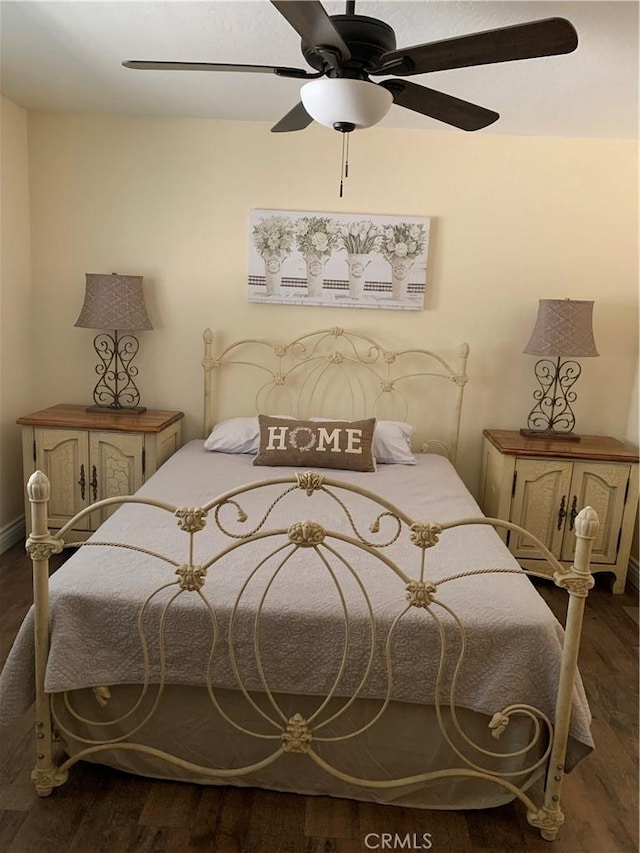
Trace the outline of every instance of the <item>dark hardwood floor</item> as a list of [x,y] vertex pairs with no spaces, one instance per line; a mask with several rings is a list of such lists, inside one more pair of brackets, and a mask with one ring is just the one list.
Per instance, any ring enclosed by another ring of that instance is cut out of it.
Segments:
[[[216,788],[144,779],[87,764],[74,766],[68,783],[43,800],[37,797],[28,778],[35,759],[30,717],[24,719],[5,745],[7,756],[0,768],[0,853],[128,853],[200,851],[223,853],[360,853],[369,849],[426,849],[423,834],[430,834],[433,853],[635,853],[638,849],[638,650],[637,597],[631,591],[616,597],[609,592],[607,580],[601,576],[587,603],[580,665],[593,714],[597,750],[566,778],[563,790],[564,827],[554,845],[542,840],[538,832],[529,826],[520,803],[481,812],[443,812],[415,810],[241,788]],[[0,557],[0,659],[3,663],[20,623],[31,602],[31,565],[19,544]],[[554,611],[561,615],[567,596],[551,585],[541,584],[539,589]],[[382,847],[380,838],[369,833],[399,834],[394,847]]]

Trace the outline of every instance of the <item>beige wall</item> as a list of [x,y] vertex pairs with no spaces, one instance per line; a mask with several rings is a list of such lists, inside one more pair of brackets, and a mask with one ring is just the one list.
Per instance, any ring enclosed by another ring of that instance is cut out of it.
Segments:
[[30,228],[29,219],[27,120],[26,112],[5,98],[0,98],[0,214],[1,236],[0,279],[0,547],[9,528],[23,513],[23,482],[19,427],[15,423],[16,417],[32,406],[31,326],[30,322],[31,298]]
[[[208,324],[227,339],[275,332],[285,338],[299,329],[336,325],[379,331],[393,344],[414,343],[444,351],[454,360],[461,341],[471,344],[470,375],[463,426],[461,470],[471,489],[477,488],[482,427],[521,427],[532,404],[534,358],[521,354],[535,321],[538,298],[595,299],[595,332],[601,358],[584,360],[576,408],[579,431],[626,436],[637,360],[637,146],[627,141],[508,138],[494,135],[376,129],[353,134],[344,199],[338,199],[341,137],[316,125],[302,133],[273,135],[265,124],[208,121],[29,114],[35,341],[34,375],[38,407],[62,401],[88,401],[94,382],[91,331],[72,327],[81,308],[85,271],[142,274],[155,331],[141,334],[140,383],[144,404],[185,410],[188,439],[199,434],[201,409],[200,332]],[[248,213],[251,207],[432,216],[426,307],[422,313],[260,305],[247,303]]]

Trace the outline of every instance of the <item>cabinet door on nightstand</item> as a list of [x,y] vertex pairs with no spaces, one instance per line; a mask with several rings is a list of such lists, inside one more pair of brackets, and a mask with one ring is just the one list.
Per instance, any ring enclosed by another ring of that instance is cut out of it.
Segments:
[[600,523],[597,536],[593,543],[591,559],[594,563],[615,564],[617,559],[618,537],[623,517],[626,491],[631,469],[630,465],[607,463],[583,463],[575,462],[571,489],[571,501],[566,532],[562,549],[562,560],[572,561],[575,551],[575,534],[573,522],[577,511],[589,505],[597,512]]
[[[91,501],[133,494],[143,484],[143,469],[142,464],[144,444],[144,435],[135,433],[91,432],[89,437],[91,465]],[[94,529],[119,507],[117,505],[104,508],[93,514],[92,522]]]
[[[62,527],[67,521],[91,502],[89,484],[88,436],[85,431],[57,429],[36,428],[34,432],[35,448],[35,468],[45,473],[51,484],[49,507],[49,526],[54,529]],[[77,526],[78,530],[91,530],[91,525],[89,515]]]
[[[510,520],[526,529],[540,539],[555,556],[560,556],[565,525],[564,520],[569,511],[568,506],[573,463],[559,460],[518,459],[516,463],[516,480],[512,503]],[[519,559],[540,559],[540,554],[530,542],[511,531],[509,543],[510,551]]]

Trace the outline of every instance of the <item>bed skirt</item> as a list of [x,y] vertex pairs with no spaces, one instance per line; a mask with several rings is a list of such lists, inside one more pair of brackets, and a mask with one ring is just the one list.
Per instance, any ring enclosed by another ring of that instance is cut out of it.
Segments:
[[[374,788],[350,784],[327,773],[303,754],[283,754],[272,765],[248,774],[230,778],[204,776],[172,764],[157,756],[129,750],[112,749],[91,755],[86,759],[137,775],[202,784],[249,786],[309,795],[323,795],[418,808],[447,809],[480,809],[502,805],[514,799],[511,792],[493,782],[471,778],[446,778],[429,783],[407,784],[390,788]],[[365,779],[400,779],[433,770],[466,766],[441,733],[435,707],[392,701],[378,722],[363,734],[338,743],[313,743],[324,759],[346,774]],[[152,718],[130,740],[168,752],[190,762],[210,767],[224,768],[250,766],[276,751],[278,740],[266,740],[242,734],[220,718],[203,687],[168,685]],[[458,721],[468,739],[488,751],[502,753],[520,750],[531,739],[532,725],[528,719],[514,718],[498,740],[491,736],[488,716],[462,708],[457,711]],[[99,723],[121,716],[134,706],[140,694],[140,685],[120,685],[110,688],[105,706],[100,708],[93,690],[74,691],[68,696],[76,713]],[[498,759],[487,756],[466,744],[456,732],[447,709],[443,709],[445,728],[454,742],[476,766],[513,773],[533,764],[546,746],[544,742],[522,756]],[[246,700],[237,691],[219,690],[215,692],[225,713],[251,730],[258,730],[255,712],[249,713]],[[375,716],[382,703],[371,699],[359,699],[348,709],[339,725],[352,731]],[[286,714],[311,715],[320,703],[318,697],[277,694],[275,699]],[[114,738],[132,730],[132,717],[109,726],[81,724],[83,737]],[[542,775],[542,768],[507,778],[527,789]],[[88,746],[61,733],[67,753],[72,756]],[[69,714],[57,700],[61,722],[69,721]],[[263,695],[251,694],[264,708],[268,707]],[[335,727],[330,731],[319,731],[329,737],[339,733]],[[260,728],[263,733],[271,731],[266,724]]]

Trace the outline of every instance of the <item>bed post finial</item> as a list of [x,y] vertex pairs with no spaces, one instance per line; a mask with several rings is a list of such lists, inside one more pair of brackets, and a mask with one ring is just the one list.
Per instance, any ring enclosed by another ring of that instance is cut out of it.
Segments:
[[39,561],[46,562],[52,554],[61,552],[63,545],[62,539],[57,539],[51,536],[48,526],[48,503],[50,496],[50,481],[42,471],[37,470],[30,477],[27,484],[28,499],[31,504],[31,532],[26,541],[26,548],[34,564]]
[[575,526],[576,546],[573,564],[570,570],[554,573],[554,580],[557,586],[567,589],[572,597],[577,596],[584,598],[588,595],[589,590],[593,587],[594,581],[590,566],[590,560],[593,541],[597,534],[599,527],[599,519],[595,510],[588,506],[582,509],[575,519]]
[[596,537],[599,527],[599,519],[596,511],[591,506],[586,506],[578,514],[575,521],[575,528],[576,538],[592,540]]
[[29,478],[27,484],[27,492],[30,503],[42,503],[48,501],[50,493],[50,482],[44,473],[37,469]]

